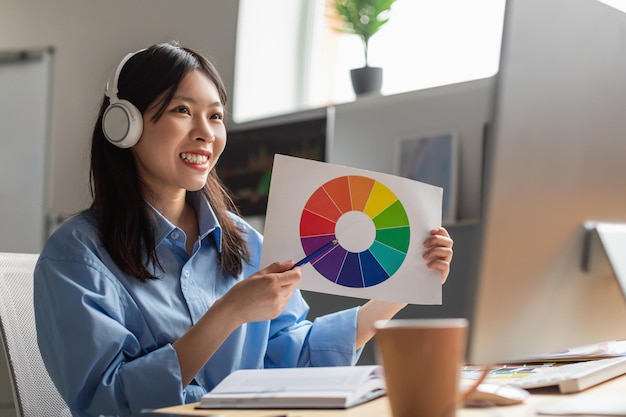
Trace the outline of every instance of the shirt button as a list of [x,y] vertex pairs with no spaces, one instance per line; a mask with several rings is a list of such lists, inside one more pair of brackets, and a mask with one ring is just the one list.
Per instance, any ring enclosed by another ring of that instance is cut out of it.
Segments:
[[174,231],[175,232],[172,232],[170,236],[173,240],[177,240],[179,237],[180,236],[178,232]]
[[184,273],[184,277],[189,278],[190,274],[190,271],[189,270],[185,270]]

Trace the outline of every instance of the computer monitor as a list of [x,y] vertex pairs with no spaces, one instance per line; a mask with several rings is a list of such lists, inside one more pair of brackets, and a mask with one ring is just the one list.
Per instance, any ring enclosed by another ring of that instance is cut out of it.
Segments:
[[468,354],[469,363],[492,364],[609,340],[626,339],[626,297],[613,271],[593,263],[587,272],[581,266],[586,253],[585,223],[589,221],[626,223],[626,14],[595,0],[508,0],[506,8],[500,68],[496,83],[493,118],[487,139],[485,194],[481,255]]

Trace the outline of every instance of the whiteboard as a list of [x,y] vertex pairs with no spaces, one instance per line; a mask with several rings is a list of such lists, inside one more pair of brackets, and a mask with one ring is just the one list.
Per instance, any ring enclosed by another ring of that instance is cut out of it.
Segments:
[[51,51],[38,50],[36,51],[0,51],[0,251],[13,252],[37,253],[41,251],[46,235],[46,222],[47,154],[49,130],[48,126],[50,94]]

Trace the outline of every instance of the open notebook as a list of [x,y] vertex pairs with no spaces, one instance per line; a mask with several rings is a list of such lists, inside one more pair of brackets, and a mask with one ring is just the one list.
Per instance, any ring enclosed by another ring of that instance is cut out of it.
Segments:
[[387,393],[381,366],[375,365],[369,366],[354,366],[282,368],[239,370],[229,375],[210,392],[204,395],[197,408],[349,408],[381,396]]

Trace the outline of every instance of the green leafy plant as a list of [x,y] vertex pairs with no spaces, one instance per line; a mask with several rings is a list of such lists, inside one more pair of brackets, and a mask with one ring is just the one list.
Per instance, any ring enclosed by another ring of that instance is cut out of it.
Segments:
[[368,55],[370,38],[380,30],[389,20],[389,12],[393,4],[397,0],[335,0],[335,10],[342,23],[337,28],[340,32],[358,35],[362,40],[364,48],[365,67],[369,66],[369,62]]

